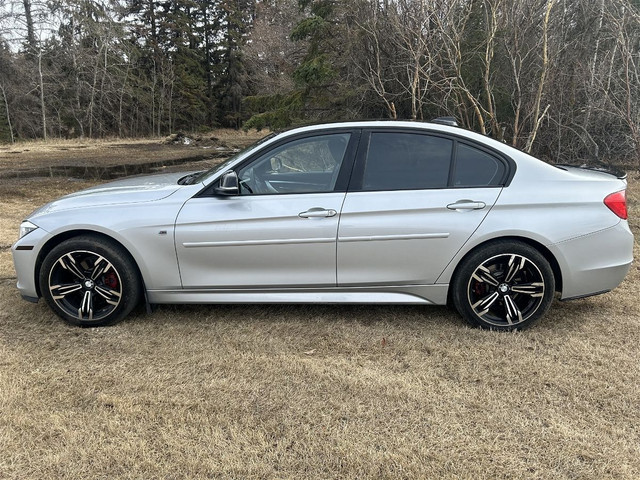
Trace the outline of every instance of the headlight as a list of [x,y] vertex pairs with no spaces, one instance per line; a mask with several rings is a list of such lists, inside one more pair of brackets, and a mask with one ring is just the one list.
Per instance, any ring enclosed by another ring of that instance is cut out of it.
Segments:
[[23,237],[31,232],[35,230],[39,227],[28,221],[21,222],[19,234],[19,239]]

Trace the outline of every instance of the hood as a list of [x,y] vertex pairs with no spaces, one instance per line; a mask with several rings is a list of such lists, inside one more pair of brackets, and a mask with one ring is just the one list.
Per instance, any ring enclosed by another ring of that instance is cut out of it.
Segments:
[[29,218],[49,213],[56,211],[101,206],[149,202],[156,201],[167,197],[183,187],[176,182],[185,175],[185,172],[133,177],[104,184],[67,195],[45,205],[32,213]]

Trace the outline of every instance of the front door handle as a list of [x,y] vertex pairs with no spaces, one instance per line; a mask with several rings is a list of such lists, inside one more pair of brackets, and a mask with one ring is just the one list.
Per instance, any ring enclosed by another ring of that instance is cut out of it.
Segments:
[[460,200],[454,203],[448,204],[447,208],[451,210],[462,211],[473,210],[477,210],[485,208],[486,206],[485,202],[468,200]]
[[333,209],[327,209],[320,207],[315,207],[300,213],[299,212],[298,216],[304,218],[315,218],[332,217],[336,215],[337,211]]

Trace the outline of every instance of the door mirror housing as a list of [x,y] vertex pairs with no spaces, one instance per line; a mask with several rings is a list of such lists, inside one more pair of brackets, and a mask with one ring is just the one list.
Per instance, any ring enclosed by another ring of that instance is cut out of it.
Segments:
[[236,171],[231,170],[224,173],[220,178],[218,186],[214,190],[216,194],[221,195],[239,195],[239,181]]

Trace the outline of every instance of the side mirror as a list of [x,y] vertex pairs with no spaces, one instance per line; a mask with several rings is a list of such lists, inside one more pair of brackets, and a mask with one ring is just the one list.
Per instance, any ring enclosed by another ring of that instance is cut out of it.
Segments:
[[236,172],[231,170],[224,173],[221,177],[219,181],[219,185],[214,189],[215,193],[221,195],[239,195],[239,180]]

